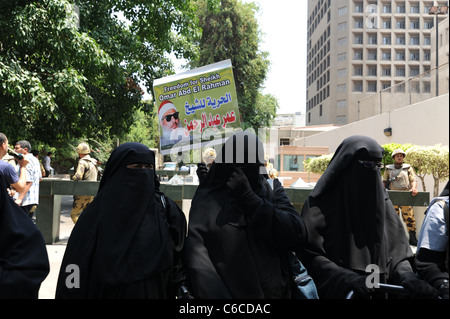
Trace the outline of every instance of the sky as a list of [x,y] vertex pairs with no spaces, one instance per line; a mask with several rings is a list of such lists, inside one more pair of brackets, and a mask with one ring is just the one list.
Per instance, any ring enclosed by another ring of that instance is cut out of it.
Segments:
[[260,30],[264,33],[261,45],[261,50],[269,52],[269,59],[272,63],[265,83],[263,93],[273,95],[278,99],[279,105],[278,114],[300,112],[305,115],[306,95],[307,35],[307,1],[303,0],[245,0],[245,2],[255,2],[260,6],[260,10],[256,15],[258,19]]

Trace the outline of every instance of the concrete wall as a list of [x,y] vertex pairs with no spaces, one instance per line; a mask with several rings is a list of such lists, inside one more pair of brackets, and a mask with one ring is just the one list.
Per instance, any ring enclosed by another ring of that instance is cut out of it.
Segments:
[[[404,144],[409,143],[417,145],[432,146],[438,144],[449,145],[449,94],[448,94],[386,113],[368,118],[351,124],[345,125],[330,132],[325,132],[302,138],[298,138],[294,141],[294,145],[301,146],[328,146],[332,154],[339,145],[345,138],[356,134],[369,136],[375,139],[380,145],[392,143]],[[383,130],[388,127],[391,127],[393,132],[391,137],[385,136]]]
[[[319,133],[315,135],[303,138],[297,138],[294,143],[300,146],[328,146],[332,154],[342,141],[346,138],[353,135],[364,135],[372,137],[381,145],[392,143],[432,146],[438,144],[449,146],[449,94],[444,95],[386,113],[346,125],[329,132]],[[418,232],[422,223],[424,215],[425,207],[414,207],[416,220],[417,232]],[[430,200],[433,196],[433,178],[430,176],[426,176],[425,181],[426,189],[430,194]],[[384,128],[392,127],[392,136],[388,137],[384,135]],[[419,191],[423,191],[422,183],[419,180],[418,185]],[[440,183],[440,191],[445,186],[446,182]]]

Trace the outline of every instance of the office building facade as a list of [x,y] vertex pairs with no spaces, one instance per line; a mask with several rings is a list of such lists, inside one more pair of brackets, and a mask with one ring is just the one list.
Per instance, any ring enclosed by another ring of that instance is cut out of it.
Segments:
[[[434,69],[432,53],[432,31],[435,25],[435,16],[429,13],[431,6],[448,6],[448,1],[398,0],[308,0],[307,86],[306,126],[314,125],[333,124],[342,125],[354,122],[364,118],[387,112],[404,105],[404,99],[415,100],[410,97],[416,95],[423,97],[434,97],[433,78],[429,73]],[[362,107],[360,102],[370,96],[375,95],[381,91],[380,98],[389,99],[389,105],[376,102],[365,103]],[[447,15],[438,16],[440,21],[447,19]],[[418,78],[413,82],[405,82],[414,77]]]

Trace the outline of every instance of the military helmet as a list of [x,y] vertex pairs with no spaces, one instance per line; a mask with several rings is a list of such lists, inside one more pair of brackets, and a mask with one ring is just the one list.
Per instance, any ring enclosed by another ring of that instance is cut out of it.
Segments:
[[393,158],[394,158],[396,154],[403,154],[404,156],[405,157],[406,157],[406,153],[402,150],[401,149],[397,149],[395,150],[394,150],[391,156]]
[[90,152],[90,148],[88,144],[84,143],[80,143],[76,148],[77,153],[82,154],[89,154]]

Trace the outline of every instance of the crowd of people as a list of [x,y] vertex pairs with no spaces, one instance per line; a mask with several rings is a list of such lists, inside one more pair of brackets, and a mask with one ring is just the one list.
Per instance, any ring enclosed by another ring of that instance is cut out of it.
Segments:
[[[346,299],[351,292],[352,298],[400,298],[379,289],[379,283],[401,286],[406,298],[448,298],[448,183],[441,196],[431,202],[419,235],[416,255],[412,250],[398,213],[390,200],[380,172],[383,149],[374,139],[364,136],[352,136],[342,141],[327,168],[306,200],[299,215],[280,182],[268,175],[262,142],[254,134],[241,132],[230,137],[216,154],[211,151],[205,155],[205,163],[198,166],[199,184],[189,211],[189,221],[176,203],[160,191],[160,184],[155,171],[155,153],[141,143],[124,143],[114,150],[106,164],[97,195],[73,215],[75,225],[68,241],[60,271],[56,289],[56,299],[93,298],[265,299]],[[33,203],[20,196],[28,188],[27,165],[35,161],[26,156],[18,161],[17,171],[0,164],[0,298],[36,298],[40,284],[48,273],[48,259],[42,238],[22,207],[22,212],[6,189],[13,185],[26,207]],[[74,180],[88,173],[96,175],[95,164],[87,158],[89,145],[79,145],[80,162]],[[6,137],[0,133],[0,156],[5,155],[8,144]],[[29,145],[17,142],[16,152],[30,152]],[[74,278],[67,268],[77,265],[79,278]]]

